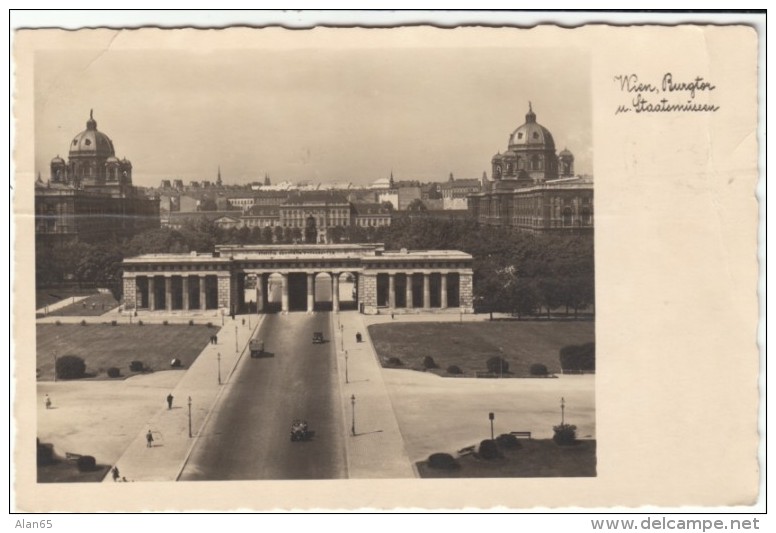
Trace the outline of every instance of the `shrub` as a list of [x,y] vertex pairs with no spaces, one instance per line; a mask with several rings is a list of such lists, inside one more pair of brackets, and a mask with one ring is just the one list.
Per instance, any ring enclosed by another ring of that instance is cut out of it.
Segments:
[[182,366],[182,362],[181,360],[177,358],[173,358],[171,361],[171,367],[174,368],[179,368]]
[[130,371],[135,372],[142,372],[144,369],[144,363],[141,361],[136,360],[131,362],[129,366]]
[[445,470],[451,470],[459,468],[459,465],[453,456],[447,453],[435,453],[430,455],[427,462],[430,468]]
[[80,456],[77,460],[77,467],[80,472],[88,472],[92,471],[96,469],[96,461],[94,457],[89,455]]
[[509,368],[509,364],[506,360],[499,356],[495,356],[488,359],[486,363],[488,371],[494,374],[508,373]]
[[190,319],[188,323],[189,326],[193,326],[194,325],[194,321]]
[[53,445],[48,443],[41,443],[39,439],[36,440],[37,448],[37,465],[42,466],[52,464],[55,462]]
[[113,378],[117,378],[121,376],[121,373],[119,368],[115,367],[111,367],[107,369],[107,373],[108,377]]
[[214,327],[213,326],[212,322],[208,322],[206,326],[206,327],[210,328]]
[[164,320],[163,323],[164,326],[167,326],[169,324],[168,320]]
[[460,368],[456,365],[449,365],[447,369],[447,373],[449,374],[456,375],[460,375],[462,372]]
[[498,448],[496,441],[488,439],[488,440],[482,440],[479,446],[478,453],[480,458],[488,460],[496,459],[501,457],[501,454]]
[[86,320],[84,319],[82,319],[80,323],[81,326],[86,326],[87,324]]
[[521,444],[516,436],[511,434],[500,434],[496,439],[497,444],[504,449],[516,449],[521,448]]
[[392,367],[403,366],[403,364],[401,360],[397,357],[389,357],[387,361],[387,366]]
[[111,326],[117,326],[117,322],[116,320],[112,320],[111,322]]
[[61,324],[62,324],[60,320],[56,320],[55,323],[56,326],[61,326]]
[[142,320],[138,320],[138,326],[143,326],[143,322]]
[[564,346],[560,351],[560,364],[564,371],[595,371],[595,343],[592,342],[581,345],[572,345]]
[[548,370],[546,365],[540,363],[536,363],[531,365],[530,370],[530,374],[534,376],[548,376]]
[[86,365],[83,359],[80,357],[72,355],[64,355],[64,356],[57,358],[55,371],[58,379],[78,379],[84,377],[86,369]]
[[426,369],[431,369],[438,368],[438,366],[435,362],[432,356],[425,356],[423,362],[423,367]]
[[576,426],[568,424],[562,424],[553,427],[554,432],[553,441],[559,445],[572,445],[576,443]]

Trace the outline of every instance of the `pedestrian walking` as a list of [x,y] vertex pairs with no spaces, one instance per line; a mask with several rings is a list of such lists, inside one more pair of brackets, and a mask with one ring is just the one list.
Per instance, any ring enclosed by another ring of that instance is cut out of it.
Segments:
[[391,318],[393,321],[394,317],[394,312],[391,312]]
[[214,335],[214,344],[216,344],[216,346],[218,342],[218,338],[217,335]]
[[168,394],[167,398],[166,398],[168,406],[168,410],[170,410],[172,407],[173,400],[174,398],[172,394],[170,394],[172,393]]
[[45,405],[46,409],[50,409],[52,405],[52,402],[48,394],[46,394],[45,397]]
[[119,480],[120,475],[117,466],[114,466],[111,471],[112,475],[113,481],[116,482]]
[[147,445],[148,448],[151,448],[153,445],[154,438],[153,437],[152,431],[149,429],[146,435]]
[[246,325],[245,324],[245,318],[243,318],[242,321],[242,326]]

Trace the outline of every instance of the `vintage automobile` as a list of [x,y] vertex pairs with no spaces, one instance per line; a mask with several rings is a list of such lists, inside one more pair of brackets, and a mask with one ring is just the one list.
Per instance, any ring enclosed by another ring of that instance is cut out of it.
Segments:
[[314,331],[312,340],[313,344],[320,344],[324,343],[324,337],[323,332],[315,332]]
[[261,357],[265,354],[264,349],[264,344],[263,340],[254,338],[250,340],[249,346],[250,352],[250,356],[253,358],[257,358]]
[[311,434],[308,428],[307,422],[302,420],[297,419],[292,422],[290,434],[290,439],[292,442],[297,441],[304,441],[309,439]]

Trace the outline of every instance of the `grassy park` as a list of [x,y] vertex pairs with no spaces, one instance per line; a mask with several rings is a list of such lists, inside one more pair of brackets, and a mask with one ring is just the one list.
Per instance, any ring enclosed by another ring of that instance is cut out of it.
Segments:
[[473,454],[457,458],[457,467],[447,470],[430,468],[427,461],[421,461],[416,464],[421,478],[459,478],[542,477],[589,477],[596,476],[596,440],[582,440],[571,446],[559,446],[550,439],[520,440],[520,449],[510,450],[502,450],[503,457],[489,460],[482,459]]
[[536,362],[546,365],[550,373],[560,373],[559,350],[566,345],[581,344],[595,340],[595,323],[590,321],[487,321],[483,322],[413,322],[376,324],[369,326],[369,332],[375,348],[383,366],[388,366],[388,357],[399,357],[403,368],[423,370],[423,359],[430,355],[439,368],[427,370],[443,376],[449,376],[446,370],[451,364],[461,368],[462,376],[474,377],[478,372],[485,372],[487,358],[502,355],[509,365],[509,372],[502,377],[530,377],[530,366]]
[[96,379],[107,379],[106,370],[111,367],[119,368],[123,377],[134,375],[129,369],[130,361],[139,360],[150,370],[169,370],[171,358],[182,360],[182,368],[188,368],[209,342],[210,336],[218,333],[218,328],[201,325],[136,325],[88,324],[84,326],[77,324],[40,324],[36,325],[37,353],[36,366],[39,380],[54,380],[54,358],[65,355],[75,355],[85,359],[87,375]]

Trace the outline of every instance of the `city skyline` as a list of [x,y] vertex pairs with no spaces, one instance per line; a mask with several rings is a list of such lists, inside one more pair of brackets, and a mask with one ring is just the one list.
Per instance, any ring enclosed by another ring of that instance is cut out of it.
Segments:
[[66,157],[70,140],[84,128],[92,108],[98,129],[113,139],[117,157],[132,159],[135,184],[156,187],[162,179],[215,180],[219,167],[225,185],[262,181],[267,173],[273,181],[351,182],[363,186],[393,173],[396,180],[446,181],[451,171],[457,179],[479,178],[485,170],[490,177],[490,158],[506,148],[508,135],[524,122],[530,100],[539,122],[553,132],[557,151],[567,148],[574,153],[576,174],[592,174],[592,134],[588,54],[572,49],[436,49],[246,51],[238,50],[201,53],[161,50],[156,54],[128,51],[41,52],[36,55],[35,102],[35,171],[47,180],[51,158]]

